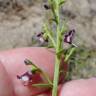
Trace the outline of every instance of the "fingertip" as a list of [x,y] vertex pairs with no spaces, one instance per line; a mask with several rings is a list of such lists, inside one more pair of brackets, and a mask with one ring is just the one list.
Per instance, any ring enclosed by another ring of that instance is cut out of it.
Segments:
[[96,96],[96,78],[91,78],[89,79],[85,79],[75,80],[68,82],[66,84],[65,83],[61,89],[59,96]]

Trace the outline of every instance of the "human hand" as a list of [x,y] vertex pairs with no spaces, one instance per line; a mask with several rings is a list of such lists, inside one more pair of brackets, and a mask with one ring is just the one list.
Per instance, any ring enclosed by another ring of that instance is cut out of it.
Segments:
[[[51,52],[46,49],[42,48],[21,48],[19,49],[12,50],[1,52],[0,53],[0,61],[3,63],[0,63],[0,81],[0,96],[32,96],[44,91],[46,91],[40,88],[37,89],[32,87],[25,86],[20,82],[22,81],[18,80],[16,76],[25,72],[26,72],[27,68],[24,63],[24,60],[27,58],[33,61],[38,66],[43,70],[48,73],[48,74],[51,80],[53,78],[54,68],[54,53]],[[89,80],[82,80],[72,81],[68,83],[64,84],[65,85],[61,88],[60,89],[62,90],[59,90],[59,96],[87,96],[96,96],[96,91],[95,93],[96,85],[96,79],[91,79]],[[46,94],[49,96],[48,93]],[[1,85],[2,83],[2,87]],[[87,82],[89,83],[86,83]],[[83,86],[80,86],[81,85]],[[2,91],[3,90],[5,91]]]

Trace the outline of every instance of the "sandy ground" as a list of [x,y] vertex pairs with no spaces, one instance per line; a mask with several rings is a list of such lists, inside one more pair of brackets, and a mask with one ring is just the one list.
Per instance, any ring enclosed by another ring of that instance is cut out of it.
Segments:
[[17,12],[14,10],[12,10],[8,13],[0,12],[0,50],[10,49],[13,48],[17,47],[30,46],[32,45],[32,38],[33,34],[37,32],[41,32],[42,24],[44,16],[41,14],[43,13],[41,9],[42,8],[40,4],[39,4],[36,6],[26,7],[20,11],[18,12]]

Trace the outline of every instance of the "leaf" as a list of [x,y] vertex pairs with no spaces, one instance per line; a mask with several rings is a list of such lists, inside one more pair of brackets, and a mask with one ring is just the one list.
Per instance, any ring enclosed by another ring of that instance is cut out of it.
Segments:
[[57,23],[57,22],[55,18],[52,18],[51,17],[50,22],[54,22]]
[[64,20],[63,25],[61,29],[61,33],[63,36],[66,31],[67,33],[68,27],[66,23],[66,20],[65,22]]
[[75,47],[72,47],[66,55],[65,58],[64,62],[65,60],[65,62],[69,60],[69,59],[72,55],[76,49]]
[[54,38],[52,34],[53,34],[52,31],[51,32],[48,28],[48,25],[46,24],[42,27],[45,29],[43,29],[45,33],[46,31],[46,33],[48,37],[52,43],[55,49],[56,46]]
[[64,49],[62,49],[57,53],[55,54],[59,55],[64,52]]
[[60,0],[59,6],[60,4],[60,6],[66,2],[65,0]]
[[32,84],[33,87],[49,87],[47,88],[51,87],[52,89],[52,85],[43,83],[38,83],[40,84]]
[[51,44],[46,47],[48,48],[53,48],[55,47]]

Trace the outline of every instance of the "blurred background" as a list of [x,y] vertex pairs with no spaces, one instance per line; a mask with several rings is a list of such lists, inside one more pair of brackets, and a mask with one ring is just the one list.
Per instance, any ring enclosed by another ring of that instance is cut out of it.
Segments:
[[[13,48],[29,46],[33,46],[32,39],[33,35],[36,33],[41,32],[43,23],[47,17],[48,19],[49,17],[50,16],[46,16],[44,7],[43,7],[47,0],[0,0],[0,50],[12,49]],[[61,14],[61,18],[63,21],[66,17],[67,23],[70,29],[71,28],[76,30],[76,36],[74,42],[76,45],[80,46],[78,51],[74,54],[74,58],[72,58],[74,64],[79,64],[81,65],[74,70],[69,69],[73,72],[73,79],[84,77],[96,76],[96,34],[96,0],[65,0],[67,1],[63,7],[62,5]],[[35,45],[38,46],[39,46],[39,44]],[[81,68],[80,70],[77,68]],[[71,61],[70,61],[71,63],[73,62]],[[81,66],[84,65],[83,67]]]
[[[42,25],[46,17],[45,10],[43,6],[46,1],[48,0],[0,0],[0,50],[3,50],[17,47],[30,46],[32,45],[32,37],[35,32],[41,32],[42,28]],[[76,29],[76,39],[75,37],[76,44],[82,44],[88,47],[89,48],[96,48],[96,0],[65,0],[67,1],[61,10],[62,17],[60,18],[64,19],[65,17],[68,19],[67,22],[69,27]]]

